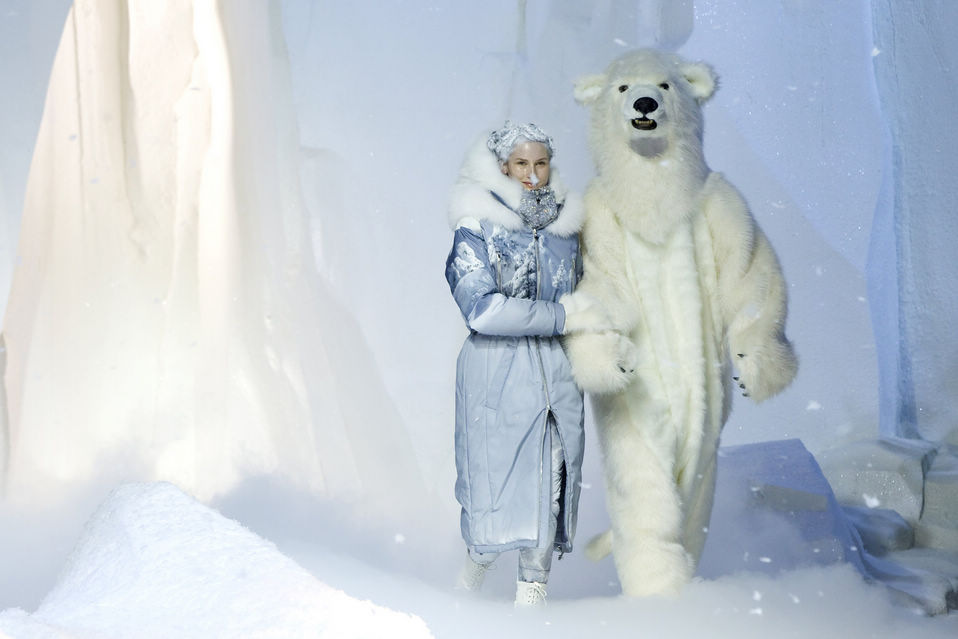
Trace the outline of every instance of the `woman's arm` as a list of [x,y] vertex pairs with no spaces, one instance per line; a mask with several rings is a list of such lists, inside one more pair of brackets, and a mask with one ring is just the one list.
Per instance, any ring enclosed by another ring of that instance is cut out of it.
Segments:
[[565,323],[565,313],[561,304],[545,300],[533,300],[508,297],[498,292],[494,266],[490,264],[485,242],[480,231],[469,227],[474,225],[461,225],[455,232],[453,246],[446,263],[446,277],[455,300],[469,328],[481,334],[501,336],[553,336],[562,334]]

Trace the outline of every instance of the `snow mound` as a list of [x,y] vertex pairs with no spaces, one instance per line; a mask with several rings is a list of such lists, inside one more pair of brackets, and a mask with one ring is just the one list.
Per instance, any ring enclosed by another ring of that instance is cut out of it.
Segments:
[[424,638],[433,636],[421,618],[358,600],[317,580],[273,545],[193,499],[170,483],[141,483],[121,485],[110,494],[89,521],[58,582],[33,616],[17,609],[0,613],[0,636],[77,638],[95,636],[144,639],[151,637],[233,637]]

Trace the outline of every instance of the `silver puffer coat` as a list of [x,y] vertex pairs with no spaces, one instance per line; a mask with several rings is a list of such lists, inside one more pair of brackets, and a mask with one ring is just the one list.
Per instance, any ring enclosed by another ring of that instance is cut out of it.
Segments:
[[[457,467],[456,497],[462,506],[461,527],[465,543],[476,552],[495,552],[524,547],[553,547],[570,552],[575,531],[583,454],[583,401],[559,339],[566,319],[559,297],[573,290],[581,272],[578,237],[583,211],[580,199],[567,193],[553,167],[550,183],[560,207],[558,218],[538,232],[527,228],[515,212],[522,195],[522,185],[500,173],[495,156],[486,149],[483,137],[467,155],[452,194],[451,221],[456,233],[446,266],[446,278],[470,332],[460,352],[457,365],[455,450]],[[547,425],[550,414],[556,422],[565,461],[565,476],[556,539],[547,539],[551,493],[551,459]]]

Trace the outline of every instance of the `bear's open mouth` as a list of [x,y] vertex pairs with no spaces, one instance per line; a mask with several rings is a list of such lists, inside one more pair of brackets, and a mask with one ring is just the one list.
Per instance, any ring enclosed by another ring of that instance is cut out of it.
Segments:
[[637,129],[642,130],[652,130],[656,128],[657,124],[655,120],[645,117],[639,118],[633,118],[631,121],[632,126]]

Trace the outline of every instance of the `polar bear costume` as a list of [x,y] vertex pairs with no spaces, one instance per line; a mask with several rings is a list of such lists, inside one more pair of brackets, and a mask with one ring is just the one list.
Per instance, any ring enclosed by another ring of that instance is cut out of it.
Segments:
[[702,149],[702,104],[716,89],[716,77],[708,66],[654,50],[637,50],[616,59],[605,72],[578,80],[575,99],[592,107],[590,142],[598,170],[585,195],[586,217],[582,235],[585,273],[576,296],[604,304],[615,331],[575,334],[565,339],[576,380],[591,395],[603,460],[612,530],[591,541],[588,552],[595,559],[612,551],[624,594],[635,596],[674,593],[691,578],[703,546],[711,510],[719,435],[728,415],[733,386],[758,403],[784,389],[797,373],[797,360],[784,332],[787,308],[786,287],[776,255],[736,189],[706,165]]

